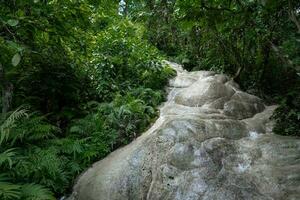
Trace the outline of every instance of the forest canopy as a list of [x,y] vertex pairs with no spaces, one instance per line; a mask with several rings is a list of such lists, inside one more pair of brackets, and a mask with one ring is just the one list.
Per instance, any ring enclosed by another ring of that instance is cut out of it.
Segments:
[[167,59],[182,63],[187,70],[211,70],[228,74],[248,92],[259,96],[269,103],[280,105],[273,117],[276,122],[275,130],[277,134],[300,136],[300,19],[300,2],[295,0],[274,1],[270,0],[128,0],[18,0],[12,1],[0,0],[0,86],[1,90],[0,141],[0,199],[39,199],[43,200],[54,199],[68,193],[75,177],[92,163],[102,158],[115,149],[130,142],[140,134],[154,121],[157,114],[157,107],[165,98],[164,87],[175,72],[161,60]]
[[149,41],[173,60],[183,64],[187,70],[211,70],[229,74],[248,92],[259,96],[271,104],[274,103],[281,104],[274,116],[277,123],[275,129],[275,133],[286,135],[299,135],[300,125],[300,79],[300,2],[296,0],[282,0],[278,1],[270,0],[177,0],[144,1],[126,0],[123,14],[133,21],[143,23],[147,29],[146,37]]

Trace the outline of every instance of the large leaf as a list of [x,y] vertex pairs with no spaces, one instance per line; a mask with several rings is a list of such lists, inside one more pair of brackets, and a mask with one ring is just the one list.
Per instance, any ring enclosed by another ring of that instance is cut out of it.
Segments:
[[15,19],[11,19],[7,21],[7,25],[8,24],[11,26],[17,26],[19,23],[19,21]]
[[19,53],[16,53],[13,57],[11,63],[12,61],[12,65],[14,66],[17,66],[20,62],[21,61],[21,57]]

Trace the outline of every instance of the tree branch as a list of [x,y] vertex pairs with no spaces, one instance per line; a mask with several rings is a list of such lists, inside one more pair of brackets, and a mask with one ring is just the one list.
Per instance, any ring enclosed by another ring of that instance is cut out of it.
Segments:
[[300,23],[297,18],[297,17],[293,8],[290,0],[289,1],[289,17],[292,22],[294,22],[294,23],[296,26],[298,30],[298,33],[300,33]]

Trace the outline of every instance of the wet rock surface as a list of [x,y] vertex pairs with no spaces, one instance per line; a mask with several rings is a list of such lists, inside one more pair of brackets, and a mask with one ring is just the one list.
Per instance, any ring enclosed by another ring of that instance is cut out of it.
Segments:
[[276,106],[265,106],[259,98],[241,91],[238,86],[225,76],[206,71],[190,72],[184,71],[181,66],[174,63],[169,63],[177,72],[177,77],[170,81],[169,95],[168,100],[161,108],[160,117],[150,129],[130,144],[112,153],[104,159],[96,163],[79,177],[69,200],[244,200],[269,200],[273,199],[292,200],[300,199],[300,139],[295,137],[285,137],[272,134],[272,123],[269,119]]

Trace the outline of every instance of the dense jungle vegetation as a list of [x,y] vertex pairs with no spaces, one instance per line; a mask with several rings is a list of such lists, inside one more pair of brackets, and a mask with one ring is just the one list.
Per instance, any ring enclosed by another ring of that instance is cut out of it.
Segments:
[[165,99],[164,88],[168,79],[176,73],[161,61],[166,58],[182,63],[187,70],[212,70],[229,74],[246,90],[263,98],[270,103],[276,103],[280,105],[273,117],[276,121],[275,132],[284,135],[300,136],[300,9],[300,1],[294,0],[137,0],[10,0],[0,0],[0,86],[1,90],[0,141],[0,199],[8,200],[23,199],[29,200],[36,199],[44,200],[55,199],[67,193],[77,175],[95,161],[101,159],[113,150],[131,141],[146,129],[157,116],[157,106]]

